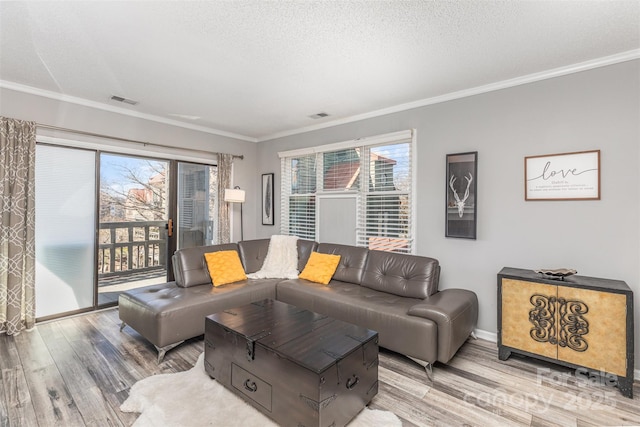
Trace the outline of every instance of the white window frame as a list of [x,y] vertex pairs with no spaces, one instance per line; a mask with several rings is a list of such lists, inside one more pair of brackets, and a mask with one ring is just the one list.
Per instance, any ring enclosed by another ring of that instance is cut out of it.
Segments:
[[357,196],[358,212],[357,218],[358,228],[358,245],[362,246],[365,239],[361,238],[366,226],[363,222],[360,212],[362,205],[366,203],[366,199],[368,192],[365,188],[365,180],[361,179],[359,190],[330,190],[324,191],[320,188],[323,181],[322,154],[352,148],[360,148],[362,153],[367,152],[375,147],[400,143],[409,143],[410,149],[410,165],[411,169],[410,188],[408,192],[403,191],[402,194],[408,194],[410,208],[407,241],[409,245],[407,253],[416,253],[416,247],[417,224],[416,217],[416,177],[417,173],[416,162],[417,156],[416,129],[411,129],[397,132],[301,149],[291,150],[277,153],[281,160],[281,186],[280,233],[289,234],[290,223],[289,218],[289,197],[295,195],[291,191],[291,159],[301,157],[315,155],[316,169],[316,184],[314,193],[304,193],[308,196],[315,195],[316,205],[314,238],[318,237],[318,198],[324,195],[335,195],[339,193]]

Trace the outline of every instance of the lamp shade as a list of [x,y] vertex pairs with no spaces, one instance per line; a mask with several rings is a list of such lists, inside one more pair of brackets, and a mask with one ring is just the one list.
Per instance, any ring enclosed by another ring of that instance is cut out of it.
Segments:
[[226,202],[233,203],[244,203],[245,201],[245,191],[240,189],[225,189],[224,197],[224,201]]

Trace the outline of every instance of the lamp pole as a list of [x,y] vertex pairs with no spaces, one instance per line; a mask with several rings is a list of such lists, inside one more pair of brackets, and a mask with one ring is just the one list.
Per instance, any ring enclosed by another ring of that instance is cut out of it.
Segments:
[[243,241],[243,203],[240,203],[241,217],[241,239],[239,240]]

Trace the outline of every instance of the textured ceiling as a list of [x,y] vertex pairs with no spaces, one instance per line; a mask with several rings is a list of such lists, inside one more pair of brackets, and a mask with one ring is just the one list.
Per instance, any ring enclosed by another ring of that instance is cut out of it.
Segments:
[[[258,1],[172,2],[66,2],[0,2],[0,81],[15,83],[207,128],[257,140],[451,93],[633,50],[640,49],[640,1]],[[130,106],[109,100],[112,94],[139,101],[138,105]],[[323,111],[331,116],[315,120],[307,116]]]

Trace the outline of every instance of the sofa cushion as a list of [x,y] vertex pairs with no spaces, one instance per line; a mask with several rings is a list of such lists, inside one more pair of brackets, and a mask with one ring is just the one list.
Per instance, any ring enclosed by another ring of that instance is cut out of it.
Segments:
[[341,255],[341,259],[333,278],[335,280],[357,284],[361,283],[363,272],[367,258],[368,249],[360,247],[336,244],[324,243],[319,243],[317,251],[321,253]]
[[408,315],[406,311],[423,300],[394,295],[349,283],[332,280],[327,286],[300,279],[281,281],[277,286],[277,300],[374,330],[378,332],[380,346],[431,363],[437,361],[438,351],[438,334],[436,322]]
[[239,254],[246,273],[248,274],[253,273],[261,269],[262,267],[268,251],[270,239],[260,239],[258,240],[239,241],[238,246]]
[[376,290],[405,297],[422,299],[426,298],[438,291],[439,271],[439,262],[435,259],[426,257],[370,250],[368,256],[362,279],[361,285]]
[[336,271],[340,259],[340,255],[328,254],[324,254],[316,252],[312,252],[306,265],[302,272],[300,273],[299,278],[322,284],[328,284]]
[[186,288],[187,287],[196,286],[206,284],[211,284],[211,280],[204,256],[207,253],[224,250],[237,250],[238,246],[234,243],[219,245],[205,246],[181,249],[175,252],[172,258],[175,280],[177,286]]
[[[245,268],[246,274],[254,273],[262,268],[265,259],[269,248],[270,239],[258,239],[260,240],[239,241],[238,246],[241,260]],[[297,243],[298,257],[298,271],[302,271],[306,264],[311,253],[316,250],[318,246],[317,242],[309,240],[298,239]]]
[[133,289],[121,293],[119,297],[119,316],[122,321],[130,326],[157,347],[162,347],[204,334],[205,316],[230,308],[269,298],[275,298],[277,279],[257,279],[214,287],[210,284],[185,288],[179,287],[173,282]]
[[298,253],[298,271],[303,271],[303,270],[307,263],[310,255],[312,252],[317,250],[318,244],[317,242],[309,240],[298,239],[297,243]]
[[220,251],[208,253],[204,255],[212,282],[215,287],[248,279],[247,278],[237,252],[238,251],[230,250],[228,251]]

